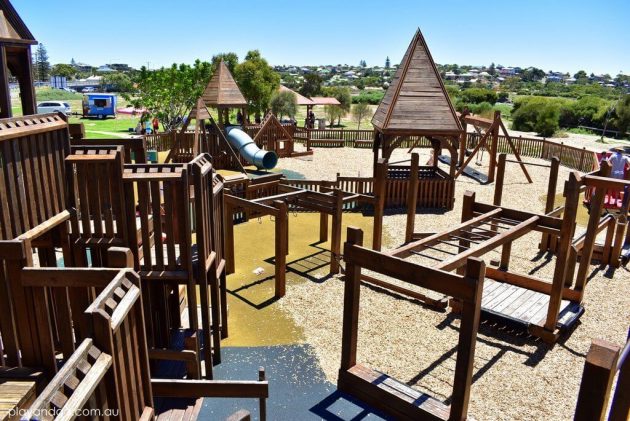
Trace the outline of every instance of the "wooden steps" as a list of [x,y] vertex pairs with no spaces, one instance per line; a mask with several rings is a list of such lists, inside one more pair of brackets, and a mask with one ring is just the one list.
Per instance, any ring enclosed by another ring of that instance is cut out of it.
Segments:
[[[393,414],[399,419],[423,419],[448,420],[450,412],[450,407],[430,396],[422,393],[384,374],[371,369],[361,364],[357,364],[346,371],[340,369],[339,378],[339,390],[351,390],[353,395],[362,400],[368,402],[377,408]],[[392,400],[392,395],[398,398]],[[434,417],[427,416],[432,413]]]
[[[482,315],[492,319],[504,319],[512,323],[520,324],[526,327],[533,324],[542,326],[546,320],[549,301],[549,295],[513,285],[486,278],[484,282],[484,288],[481,307]],[[557,327],[561,331],[567,330],[577,321],[584,311],[580,304],[562,299]]]

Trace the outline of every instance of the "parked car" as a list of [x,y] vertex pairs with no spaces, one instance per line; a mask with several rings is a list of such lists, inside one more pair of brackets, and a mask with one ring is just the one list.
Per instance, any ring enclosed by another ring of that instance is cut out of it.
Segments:
[[89,93],[94,92],[97,90],[93,87],[87,87],[83,88],[81,92],[84,93]]
[[61,89],[65,90],[64,91],[72,93],[76,93],[76,90],[72,88],[66,87]]
[[59,112],[69,115],[71,114],[71,109],[70,105],[66,102],[56,101],[44,101],[46,102],[41,102],[37,104],[37,112],[40,114]]

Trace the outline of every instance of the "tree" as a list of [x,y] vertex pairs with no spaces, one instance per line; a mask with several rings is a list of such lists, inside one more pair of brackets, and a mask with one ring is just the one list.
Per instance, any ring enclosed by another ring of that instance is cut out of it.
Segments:
[[211,60],[212,66],[212,72],[214,73],[218,67],[221,61],[223,60],[229,70],[233,75],[238,62],[238,57],[236,53],[230,52],[228,53],[220,53],[213,56]]
[[309,73],[304,76],[304,83],[299,91],[303,96],[310,97],[320,95],[322,90],[322,84],[323,80],[318,74],[314,73]]
[[460,95],[463,102],[468,103],[478,104],[483,102],[487,102],[491,104],[496,103],[497,99],[497,94],[493,90],[481,88],[470,88],[462,91]]
[[101,85],[104,89],[116,92],[124,93],[133,92],[133,83],[131,79],[127,74],[118,72],[111,72],[113,73],[108,73],[102,76]]
[[360,60],[360,64],[359,64],[362,68],[366,68],[367,66],[366,61],[364,60]]
[[521,79],[526,82],[532,82],[541,80],[546,74],[542,69],[538,69],[538,68],[533,67],[527,69],[522,72]]
[[156,116],[166,131],[174,130],[182,124],[184,117],[188,115],[203,91],[211,75],[211,63],[196,60],[192,66],[185,64],[174,64],[170,67],[149,71],[146,67],[142,67],[136,77],[135,84],[136,88],[131,92],[122,93],[123,98],[131,102],[136,108],[145,107],[149,114]]
[[493,61],[487,71],[490,75],[495,76],[497,72],[496,71],[495,64]]
[[338,105],[326,105],[324,108],[324,112],[326,116],[329,121],[329,126],[332,127],[335,121],[336,120],[345,114]]
[[617,126],[621,133],[627,133],[630,129],[630,95],[626,94],[623,99],[620,100],[615,110]]
[[69,79],[76,75],[77,71],[72,65],[59,63],[61,64],[55,64],[51,69],[50,74],[54,76],[60,76],[65,77]]
[[74,67],[75,65],[76,67],[76,60],[75,62],[74,58],[72,58],[70,64],[70,65]]
[[248,107],[249,111],[258,117],[265,112],[268,108],[271,97],[278,90],[280,83],[280,77],[269,65],[267,61],[263,58],[258,50],[253,50],[248,52],[243,62],[238,64],[235,68],[234,76],[243,94],[249,103]]
[[36,74],[36,78],[41,81],[47,80],[50,74],[50,70],[51,68],[46,48],[45,48],[44,44],[40,43],[37,48],[35,53],[34,66],[34,70]]
[[270,101],[270,106],[273,113],[281,119],[285,115],[289,116],[290,118],[294,118],[297,111],[297,97],[293,92],[289,91],[282,91],[273,95]]
[[385,69],[390,69],[391,64],[390,59],[387,55],[385,63]]
[[365,118],[370,114],[371,110],[369,106],[366,102],[361,102],[357,104],[352,108],[352,117],[353,121],[357,123],[357,130],[361,129],[360,128],[361,121]]
[[324,92],[327,96],[332,97],[338,100],[340,104],[338,107],[339,109],[337,117],[338,121],[337,124],[340,125],[340,118],[345,116],[350,110],[352,102],[351,90],[347,87],[336,86],[338,87],[332,87],[326,88]]
[[588,77],[587,73],[583,70],[581,70],[574,74],[574,78],[576,79],[576,83],[584,84],[588,81]]

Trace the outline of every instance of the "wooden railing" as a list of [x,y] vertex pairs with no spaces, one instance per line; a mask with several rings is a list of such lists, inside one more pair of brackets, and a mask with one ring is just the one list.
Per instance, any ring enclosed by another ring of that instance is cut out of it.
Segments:
[[[439,168],[427,167],[421,167],[419,177],[417,206],[424,208],[441,208],[452,209],[453,203],[454,180],[446,173]],[[314,191],[328,191],[333,187],[350,193],[372,195],[374,187],[374,179],[370,177],[344,177],[337,175],[336,180],[332,181],[324,180],[312,180],[290,179],[282,180],[282,184]],[[407,191],[409,180],[409,167],[390,166],[386,186],[386,193],[385,206],[389,208],[402,208],[406,206],[407,200]],[[346,205],[345,210],[358,208],[357,204]]]

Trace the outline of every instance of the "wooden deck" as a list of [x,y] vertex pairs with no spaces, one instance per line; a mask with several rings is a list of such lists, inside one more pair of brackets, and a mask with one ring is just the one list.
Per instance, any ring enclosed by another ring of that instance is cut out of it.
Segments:
[[34,400],[35,398],[36,382],[32,381],[25,381],[0,379],[0,421],[11,420],[19,420],[18,410],[27,409]]
[[[520,287],[486,278],[484,282],[481,311],[483,317],[492,318],[506,319],[510,322],[520,324],[526,327],[532,324],[543,325],[546,319],[549,301],[549,295]],[[558,328],[562,331],[569,329],[579,318],[584,311],[583,307],[577,303],[562,299],[558,321]]]

